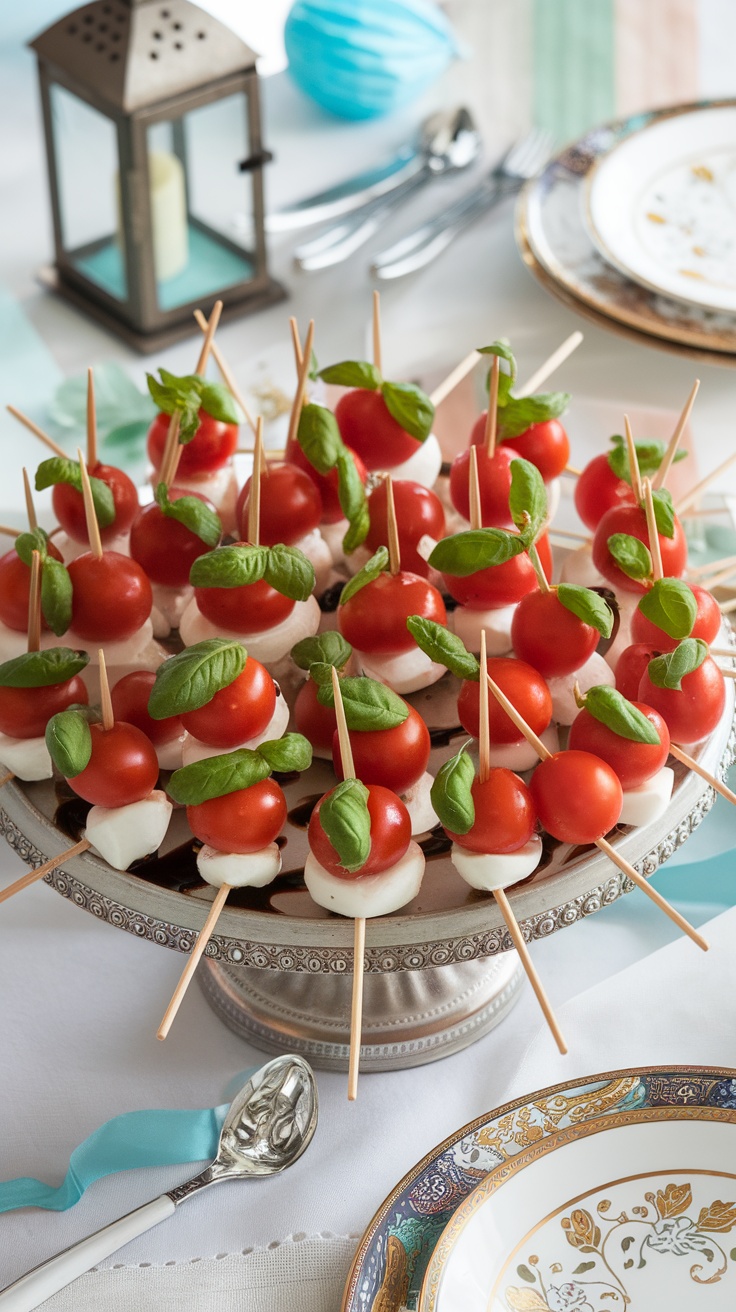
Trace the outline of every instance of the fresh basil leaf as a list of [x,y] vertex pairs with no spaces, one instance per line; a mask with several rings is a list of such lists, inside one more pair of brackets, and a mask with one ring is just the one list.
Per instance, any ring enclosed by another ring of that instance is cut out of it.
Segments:
[[342,782],[324,797],[320,805],[318,817],[323,830],[335,851],[343,868],[351,873],[356,873],[365,865],[371,850],[370,817],[367,805],[368,789],[357,779],[350,779]]
[[555,419],[565,413],[571,399],[570,394],[565,392],[556,392],[520,398],[510,397],[499,416],[499,436],[504,440],[516,438],[526,431],[531,425]]
[[310,360],[310,367],[308,376],[311,381],[315,381],[320,375],[318,359],[314,349],[312,349]]
[[209,415],[216,420],[227,424],[238,425],[242,424],[245,418],[240,407],[227,387],[221,383],[204,381],[200,390],[200,406]]
[[24,653],[17,657],[0,664],[0,687],[26,688],[31,687],[47,687],[67,682],[87,666],[89,658],[86,652],[64,647],[55,647],[47,650]]
[[199,430],[201,422],[198,409],[190,408],[185,408],[180,413],[180,420],[178,434],[178,441],[180,445],[186,445],[193,440]]
[[315,588],[315,573],[313,565],[299,548],[282,544],[278,544],[268,548],[264,577],[271,586],[283,595],[295,601],[306,601]]
[[680,579],[664,578],[654,582],[652,588],[642,596],[638,604],[638,609],[647,619],[671,638],[678,641],[687,637],[691,632],[697,616],[698,608],[696,599],[690,587]]
[[251,749],[242,748],[231,752],[194,762],[177,770],[171,775],[167,789],[173,800],[183,805],[194,805],[247,788],[266,779],[271,774],[271,768],[263,756]]
[[[353,731],[382,730],[391,729],[405,722],[409,714],[409,706],[401,697],[385,685],[367,677],[342,678],[340,685],[348,728]],[[321,685],[317,694],[320,705],[334,708],[334,692],[331,682]]]
[[222,535],[222,526],[218,514],[197,496],[185,496],[170,500],[166,483],[159,483],[156,489],[155,500],[164,515],[182,524],[208,547],[213,548],[217,546]]
[[[515,357],[506,343],[498,340],[488,346],[476,348],[479,354],[499,356],[498,408],[503,408],[506,404],[517,375],[517,369]],[[490,390],[490,369],[485,380],[486,392]]]
[[429,397],[415,384],[384,382],[382,388],[383,399],[392,418],[408,433],[420,442],[424,442],[431,432],[434,415],[434,407]]
[[327,383],[350,388],[361,388],[369,390],[377,390],[381,385],[382,380],[380,372],[373,364],[366,361],[353,361],[347,360],[320,370],[318,376]]
[[[635,441],[640,474],[643,477],[651,477],[658,471],[666,451],[665,443],[655,440]],[[631,485],[627,448],[625,438],[617,433],[610,439],[614,447],[608,454],[608,464],[614,474],[620,479]],[[675,462],[685,459],[688,453],[679,449],[675,456]]]
[[346,665],[352,654],[352,647],[337,630],[327,630],[321,633],[304,638],[293,647],[290,654],[292,659],[298,668],[309,671],[314,663],[321,663],[340,670]]
[[652,573],[652,559],[649,550],[638,538],[622,533],[618,533],[610,536],[607,540],[608,549],[612,557],[623,573],[632,579],[637,581],[650,578]]
[[268,547],[245,545],[229,545],[219,547],[199,557],[193,562],[190,572],[190,581],[194,587],[213,587],[232,588],[247,585],[265,578],[269,555]]
[[307,771],[312,762],[312,746],[308,739],[298,733],[290,732],[275,740],[270,740],[259,745],[257,750],[272,770],[283,773]]
[[370,517],[367,498],[361,506],[357,515],[351,523],[342,540],[343,553],[347,556],[357,549],[365,540],[370,528]]
[[671,495],[667,489],[663,488],[652,492],[652,497],[654,513],[658,534],[670,539],[674,538],[674,526],[675,518],[673,501]]
[[613,629],[614,615],[608,604],[600,594],[583,586],[561,583],[556,590],[558,599],[565,608],[584,622],[594,628],[605,638],[610,638]]
[[539,470],[530,462],[521,458],[516,458],[511,461],[511,483],[509,497],[509,507],[513,521],[531,542],[535,539],[546,520],[548,507],[545,486]]
[[463,746],[457,754],[446,761],[438,772],[430,791],[431,802],[434,810],[444,828],[454,834],[463,835],[469,832],[475,821],[475,807],[472,792],[472,786],[475,776],[475,770],[471,759]]
[[459,678],[469,680],[479,680],[480,667],[477,658],[466,649],[461,639],[449,631],[445,626],[417,615],[413,615],[407,618],[407,627],[420,648],[432,661],[442,664]]
[[672,690],[682,690],[681,680],[700,666],[709,655],[708,645],[700,639],[685,638],[672,652],[666,653],[652,659],[647,666],[649,678],[655,686]]
[[41,611],[46,622],[57,637],[63,635],[71,625],[72,617],[72,598],[73,592],[71,576],[63,563],[48,555],[42,566],[41,577]]
[[297,432],[297,441],[308,461],[318,473],[325,475],[337,464],[338,458],[344,447],[335,416],[327,407],[311,403],[303,406],[300,417]]
[[212,638],[192,645],[180,653],[165,660],[158,669],[148,704],[149,714],[155,719],[163,719],[197,709],[209,703],[217,692],[231,684],[243,672],[248,654],[241,643],[223,638]]
[[32,564],[33,552],[38,551],[43,565],[48,553],[48,536],[44,530],[39,527],[34,530],[23,532],[15,539],[15,550],[20,559],[30,568]]
[[365,488],[358,472],[354,457],[350,450],[343,448],[339,453],[337,458],[338,484],[338,495],[340,506],[345,516],[352,524],[361,513],[366,500]]
[[609,685],[602,685],[589,688],[585,695],[585,709],[598,721],[606,726],[619,736],[627,740],[659,746],[661,740],[653,723],[617,690]]
[[[81,473],[79,463],[64,457],[55,456],[41,462],[36,472],[35,481],[36,491],[60,484],[70,485],[82,494]],[[90,483],[93,502],[98,523],[101,528],[109,527],[115,521],[115,508],[113,494],[109,486],[100,479],[90,476]]]
[[429,558],[429,564],[440,572],[457,577],[465,577],[481,570],[505,563],[525,550],[525,538],[497,528],[484,528],[460,532],[440,540],[434,548]]
[[47,725],[45,736],[46,745],[54,765],[65,778],[74,778],[84,770],[90,761],[92,750],[92,739],[89,725],[85,717],[75,710],[66,710],[52,716]]
[[159,411],[170,415],[187,410],[199,411],[201,389],[203,380],[196,376],[177,376],[164,369],[160,369],[161,382],[152,375],[147,373],[147,383],[149,392]]
[[378,577],[387,568],[389,561],[388,549],[381,545],[366,563],[347,583],[341,592],[340,605],[344,605],[352,597],[364,587]]
[[320,661],[316,661],[309,667],[309,675],[314,684],[319,687],[332,682],[332,673],[333,665]]

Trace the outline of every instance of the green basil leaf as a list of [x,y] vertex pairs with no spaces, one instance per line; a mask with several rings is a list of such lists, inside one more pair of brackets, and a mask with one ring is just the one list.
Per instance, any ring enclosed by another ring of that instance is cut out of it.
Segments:
[[48,536],[44,530],[39,527],[34,530],[21,533],[15,540],[15,550],[20,559],[30,568],[32,564],[33,551],[38,551],[43,565],[48,553]]
[[381,546],[359,571],[348,581],[342,591],[339,605],[343,605],[366,585],[374,580],[387,568],[389,561],[389,555],[388,550],[385,546]]
[[670,637],[678,641],[689,636],[696,620],[698,608],[696,599],[690,587],[680,579],[664,578],[654,582],[653,587],[639,600],[638,609],[648,620]]
[[521,458],[516,458],[511,461],[511,483],[509,497],[509,507],[513,521],[531,542],[535,539],[546,520],[548,507],[545,487],[540,471],[530,462]]
[[167,790],[173,800],[183,805],[194,805],[247,788],[266,779],[271,774],[271,767],[260,753],[244,747],[231,752],[194,762],[177,770],[171,775]]
[[342,782],[324,797],[319,807],[319,819],[323,830],[337,854],[344,869],[355,874],[365,865],[371,851],[370,818],[367,805],[368,789],[356,779],[349,779]]
[[[55,456],[41,462],[36,472],[35,483],[36,491],[60,484],[70,485],[82,494],[81,473],[79,463],[64,457]],[[115,508],[113,495],[109,486],[100,479],[90,476],[90,483],[93,502],[98,523],[101,528],[109,527],[115,521]]]
[[338,458],[344,446],[334,414],[324,406],[312,403],[303,406],[300,417],[297,432],[297,440],[308,461],[318,473],[325,475],[337,464]]
[[475,808],[472,793],[472,786],[475,776],[475,770],[471,759],[463,746],[457,754],[446,761],[438,772],[430,791],[431,802],[435,812],[444,828],[454,834],[464,835],[471,829],[475,821]]
[[354,457],[350,450],[343,448],[339,453],[337,459],[338,483],[338,496],[341,508],[345,516],[351,523],[356,520],[361,513],[366,500],[365,488],[358,472]]
[[346,665],[352,654],[352,647],[337,630],[327,630],[312,636],[304,638],[293,647],[290,654],[292,659],[298,668],[309,671],[314,664],[319,663],[341,670]]
[[[367,677],[342,678],[340,685],[347,724],[350,731],[382,730],[391,729],[405,722],[409,714],[409,706],[401,697],[385,685]],[[324,683],[319,687],[318,700],[322,706],[334,707],[334,692],[330,679],[330,684]]]
[[310,678],[318,687],[332,682],[332,670],[334,667],[329,663],[320,661],[316,661],[310,666],[309,671]]
[[315,573],[313,565],[299,548],[282,544],[278,544],[268,549],[264,577],[271,586],[283,595],[295,601],[306,601],[315,588]]
[[417,615],[407,618],[407,627],[420,648],[436,663],[444,664],[448,670],[461,679],[478,680],[480,668],[478,659],[466,649],[461,639],[449,631],[445,626]]
[[0,664],[0,687],[26,688],[31,687],[47,687],[67,682],[87,666],[89,658],[86,652],[64,647],[55,647],[47,650],[24,653],[17,657]]
[[65,778],[74,778],[84,770],[90,761],[92,750],[92,739],[89,725],[85,717],[75,710],[66,710],[52,716],[47,725],[45,736],[46,745],[54,765]]
[[361,506],[357,515],[350,525],[343,538],[342,545],[343,551],[346,556],[352,554],[365,540],[370,528],[370,517],[367,498]]
[[655,490],[652,494],[653,508],[658,534],[670,539],[674,538],[674,525],[675,517],[672,496],[666,488]]
[[617,533],[607,539],[608,550],[619,568],[630,578],[637,581],[650,578],[652,573],[652,560],[649,550],[639,539],[627,534]]
[[320,375],[319,365],[315,350],[313,347],[310,358],[310,367],[308,376],[311,381],[315,381]]
[[380,372],[373,364],[366,361],[352,361],[348,360],[327,367],[319,371],[318,376],[327,383],[350,388],[361,388],[371,390],[377,390],[381,385],[382,380]]
[[504,563],[525,550],[525,538],[497,528],[486,528],[460,532],[440,540],[434,548],[429,558],[430,565],[442,573],[458,577],[465,577],[478,571]]
[[216,547],[222,535],[222,526],[218,514],[197,496],[184,496],[170,501],[166,483],[159,483],[156,489],[155,500],[164,515],[182,524],[210,548]]
[[673,690],[682,690],[681,680],[700,666],[709,655],[708,645],[700,639],[685,638],[672,652],[666,653],[652,659],[647,667],[650,680],[658,687]]
[[614,616],[610,607],[600,594],[586,587],[562,583],[556,588],[558,600],[565,608],[584,622],[594,628],[605,638],[610,638],[613,628]]
[[430,435],[434,416],[434,407],[429,397],[415,384],[384,382],[382,388],[383,399],[390,414],[403,429],[421,443]]
[[307,770],[312,762],[312,746],[308,739],[298,733],[290,732],[275,740],[270,740],[259,745],[257,750],[272,770],[283,773],[300,772]]
[[149,714],[155,719],[163,719],[197,709],[211,701],[217,692],[231,684],[243,672],[248,654],[241,643],[223,638],[213,638],[192,645],[180,653],[165,660],[158,669],[148,704]]
[[186,445],[193,440],[199,429],[201,422],[198,409],[187,407],[180,412],[180,421],[178,435],[178,440],[180,445]]
[[187,410],[198,411],[203,380],[195,375],[177,376],[162,368],[160,370],[161,382],[152,375],[147,373],[147,383],[149,392],[159,411],[170,415]]
[[245,418],[241,409],[229,389],[222,383],[204,381],[200,391],[200,404],[202,409],[214,419],[227,424],[238,425],[242,424]]
[[[517,368],[515,358],[507,344],[501,341],[495,341],[488,346],[476,348],[479,354],[492,355],[498,356],[501,363],[499,367],[498,404],[499,409],[505,406],[517,375]],[[485,381],[486,392],[490,390],[490,370]]]
[[659,745],[661,740],[654,725],[642,712],[613,687],[606,685],[591,687],[585,694],[585,709],[597,720],[606,726],[619,736],[628,740],[655,745]]
[[509,398],[499,417],[499,435],[504,440],[516,438],[526,431],[531,425],[558,418],[566,411],[571,398],[568,392],[556,392],[520,398]]
[[[656,440],[635,441],[635,444],[641,477],[651,477],[658,471],[666,451],[666,444]],[[614,475],[631,486],[631,478],[629,469],[628,454],[625,439],[622,435],[617,434],[610,439],[614,447],[608,454],[608,463]],[[675,456],[675,463],[687,457],[687,451],[678,450]]]
[[232,588],[254,583],[265,577],[269,556],[269,548],[249,545],[229,545],[220,547],[199,557],[193,562],[190,572],[190,581],[194,587],[213,587]]
[[72,618],[72,596],[73,592],[71,576],[63,563],[48,555],[42,566],[41,577],[41,608],[44,619],[56,636],[62,636],[70,626]]

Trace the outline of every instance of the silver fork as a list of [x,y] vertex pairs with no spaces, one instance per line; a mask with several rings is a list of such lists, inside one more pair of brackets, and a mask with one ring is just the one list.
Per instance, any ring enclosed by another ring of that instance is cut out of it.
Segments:
[[506,197],[518,191],[524,183],[536,175],[549,159],[553,148],[553,139],[550,133],[541,129],[535,129],[512,145],[484,179],[452,205],[441,211],[374,258],[370,270],[380,280],[396,279],[424,267],[446,249],[460,232]]

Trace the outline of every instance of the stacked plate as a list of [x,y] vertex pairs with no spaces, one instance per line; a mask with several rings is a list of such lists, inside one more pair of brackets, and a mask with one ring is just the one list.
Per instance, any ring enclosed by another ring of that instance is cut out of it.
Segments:
[[593,130],[559,154],[521,194],[517,216],[517,241],[526,264],[546,287],[582,315],[638,341],[728,365],[736,365],[736,99],[679,106],[637,115]]

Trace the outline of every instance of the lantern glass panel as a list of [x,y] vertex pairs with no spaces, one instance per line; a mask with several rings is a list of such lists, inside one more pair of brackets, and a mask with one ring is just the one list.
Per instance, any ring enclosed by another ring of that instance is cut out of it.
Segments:
[[246,94],[238,93],[187,111],[180,118],[151,123],[147,130],[148,167],[151,191],[151,219],[158,304],[162,311],[205,298],[227,287],[253,279],[257,272],[253,226],[253,187],[251,174],[241,172],[239,165],[249,154]]

